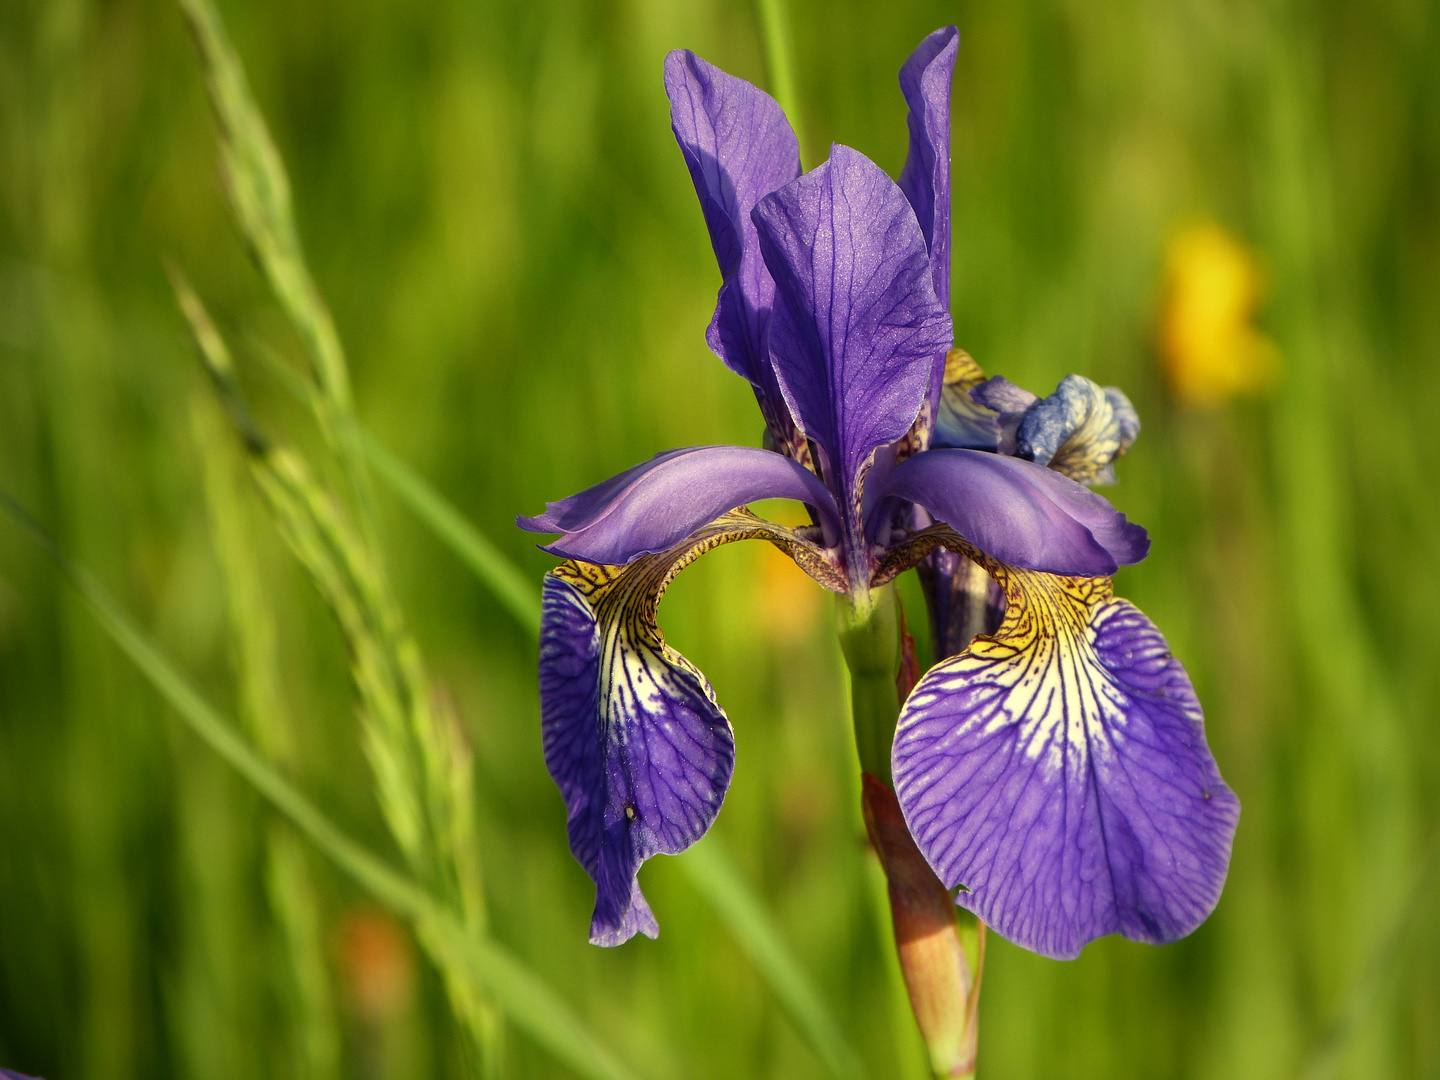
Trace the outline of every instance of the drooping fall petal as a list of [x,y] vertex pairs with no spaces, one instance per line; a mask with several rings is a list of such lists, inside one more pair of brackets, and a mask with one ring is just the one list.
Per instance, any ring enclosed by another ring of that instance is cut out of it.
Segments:
[[965,887],[957,900],[1010,940],[1049,957],[1072,958],[1091,940],[1114,932],[1149,944],[1170,942],[1193,931],[1216,905],[1225,879],[1239,807],[1207,748],[1201,710],[1188,677],[1151,621],[1127,601],[1116,599],[1104,578],[1064,578],[1013,569],[971,552],[1006,589],[1007,611],[996,635],[974,640],[967,651],[933,667],[911,694],[898,723],[893,759],[896,790],[914,839],[947,887]]
[[661,593],[679,570],[712,547],[739,539],[766,538],[804,562],[808,550],[792,534],[744,512],[724,514],[669,550],[641,557],[623,567],[567,562],[545,576],[539,674],[543,743],[547,766],[565,801],[571,850],[597,886],[590,941],[600,945],[618,945],[639,932],[654,937],[659,928],[635,878],[643,862],[656,853],[677,854],[702,837],[718,813],[733,770],[734,748],[730,724],[702,673],[665,642],[654,619]]

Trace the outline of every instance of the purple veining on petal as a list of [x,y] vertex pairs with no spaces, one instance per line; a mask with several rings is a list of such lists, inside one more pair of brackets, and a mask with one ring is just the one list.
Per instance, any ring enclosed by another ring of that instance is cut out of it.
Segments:
[[833,497],[814,474],[783,455],[757,448],[715,446],[669,451],[573,496],[548,504],[544,515],[517,518],[519,527],[536,532],[560,532],[565,536],[542,549],[562,557],[606,565],[621,565],[639,556],[668,549],[726,511],[760,499],[789,498],[814,506],[832,540],[838,533],[839,521]]
[[910,204],[896,184],[860,152],[836,144],[827,163],[760,201],[754,212],[761,248],[778,288],[769,341],[771,357],[791,411],[807,435],[824,449],[834,474],[826,478],[841,503],[849,535],[858,531],[859,481],[875,449],[904,436],[914,420],[930,385],[934,355],[948,347],[951,335],[950,317],[935,296],[924,239]]
[[1128,521],[1103,498],[1066,477],[1031,462],[975,450],[939,449],[926,451],[901,463],[888,475],[877,499],[876,514],[884,514],[883,500],[896,497],[925,507],[935,519],[945,523],[976,547],[1008,565],[1051,573],[1096,577],[1113,575],[1118,565],[1141,561],[1149,548],[1145,529]]
[[757,201],[800,175],[798,142],[782,110],[768,94],[742,79],[731,76],[687,50],[675,50],[665,58],[665,86],[671,105],[672,127],[693,180],[723,279],[706,341],[730,368],[753,384],[772,429],[781,424],[788,429],[774,433],[781,444],[790,436],[789,420],[764,343],[774,297],[774,282],[760,254],[750,213]]
[[1187,676],[1152,622],[1126,600],[1077,600],[1075,584],[1031,574],[1020,610],[1011,609],[995,639],[978,639],[967,652],[934,667],[915,688],[900,717],[893,756],[896,789],[913,836],[947,887],[965,886],[957,900],[1013,942],[1048,956],[1071,959],[1092,939],[1115,932],[1137,941],[1163,944],[1188,934],[1206,918],[1218,900],[1226,874],[1240,804],[1222,779],[1205,740],[1202,711]]
[[910,134],[909,152],[898,183],[913,207],[930,253],[932,279],[938,300],[948,309],[950,297],[951,182],[950,141],[951,90],[958,47],[958,31],[952,25],[933,32],[918,46],[902,68],[898,79],[909,109],[907,120]]
[[[635,878],[642,863],[655,853],[678,854],[701,837],[717,815],[734,767],[733,733],[705,678],[680,655],[623,622],[602,626],[581,584],[550,574],[545,579],[540,664],[540,693],[545,760],[566,804],[571,851],[595,882],[597,892],[590,939],[596,945],[617,946],[639,932],[655,938],[659,928]],[[612,620],[627,620],[633,605],[612,602],[607,612]]]

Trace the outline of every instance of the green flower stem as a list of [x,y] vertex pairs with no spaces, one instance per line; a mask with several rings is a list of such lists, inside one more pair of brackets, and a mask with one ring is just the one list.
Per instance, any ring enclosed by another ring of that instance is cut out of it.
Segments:
[[861,768],[890,786],[891,781],[890,756],[899,708],[895,681],[899,662],[899,624],[894,586],[887,585],[875,590],[837,597],[837,617],[839,638],[850,676],[853,724]]

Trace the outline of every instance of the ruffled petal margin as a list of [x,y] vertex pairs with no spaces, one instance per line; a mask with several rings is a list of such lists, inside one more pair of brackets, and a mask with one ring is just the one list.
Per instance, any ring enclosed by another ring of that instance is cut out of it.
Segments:
[[539,673],[544,755],[567,808],[570,849],[597,886],[590,940],[596,945],[617,946],[639,932],[655,938],[659,928],[636,880],[640,865],[655,853],[678,854],[704,835],[717,815],[733,770],[734,748],[732,728],[705,677],[688,660],[666,644],[655,619],[663,589],[684,566],[711,548],[740,539],[764,538],[787,552],[807,571],[832,587],[844,584],[819,551],[789,531],[742,511],[725,514],[671,549],[617,567],[570,561],[545,575]]
[[893,755],[895,787],[909,827],[926,858],[947,887],[963,889],[956,900],[1015,943],[1053,958],[1074,958],[1090,940],[1115,932],[1148,944],[1174,941],[1195,929],[1215,907],[1227,873],[1240,803],[1222,779],[1205,739],[1202,711],[1187,675],[1154,624],[1129,602],[1113,597],[1109,579],[1060,577],[1008,568],[955,538],[947,543],[980,564],[1004,587],[1007,608],[999,631],[931,669],[914,689],[899,717]]
[[1048,467],[1085,485],[1115,483],[1113,462],[1130,450],[1141,429],[1138,414],[1124,393],[1116,388],[1103,388],[1084,376],[1071,373],[1062,380],[1053,394],[1027,408],[1015,434],[1015,455]]

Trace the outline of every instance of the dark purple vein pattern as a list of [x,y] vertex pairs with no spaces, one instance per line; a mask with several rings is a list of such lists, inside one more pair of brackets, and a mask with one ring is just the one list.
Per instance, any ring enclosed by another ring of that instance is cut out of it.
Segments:
[[913,423],[929,388],[934,357],[949,348],[951,319],[935,296],[924,237],[909,202],[894,181],[858,151],[836,144],[827,163],[760,201],[753,214],[765,260],[776,283],[776,301],[768,338],[771,358],[791,412],[828,461],[827,480],[851,526],[858,523],[861,481],[876,449],[903,436]]
[[650,557],[619,571],[568,563],[545,577],[540,665],[540,693],[545,759],[566,803],[571,851],[597,885],[590,939],[596,945],[619,945],[638,932],[655,938],[659,928],[635,878],[642,863],[654,853],[678,854],[702,836],[718,813],[733,770],[734,748],[731,726],[701,672],[663,642],[647,614],[649,579],[661,570]]
[[1238,800],[1223,781],[1205,741],[1202,711],[1186,674],[1150,620],[1127,601],[1114,599],[1105,579],[1061,578],[1001,567],[986,559],[987,568],[1006,588],[1008,607],[1000,631],[932,669],[915,688],[900,716],[893,756],[896,791],[918,845],[947,887],[965,886],[957,900],[1013,942],[1047,956],[1073,959],[1090,940],[1111,933],[1158,945],[1186,935],[1206,918],[1220,897],[1239,811]]

